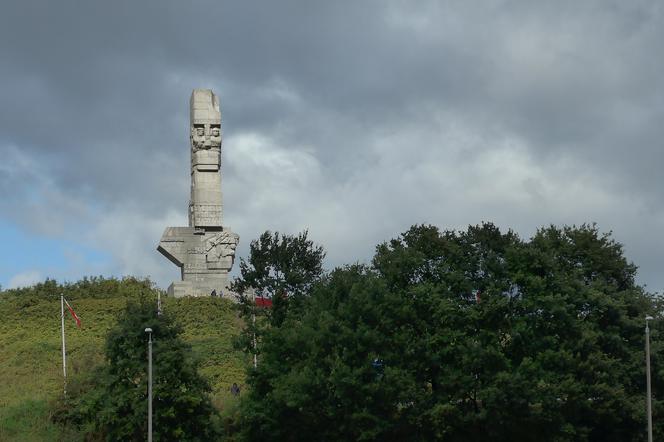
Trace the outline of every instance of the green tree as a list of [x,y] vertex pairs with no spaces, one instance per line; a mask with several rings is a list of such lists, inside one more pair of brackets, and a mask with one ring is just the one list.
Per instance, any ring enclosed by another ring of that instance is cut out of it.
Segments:
[[[261,363],[247,378],[251,388],[243,404],[243,434],[247,440],[340,440],[633,441],[644,440],[643,316],[654,313],[654,299],[634,283],[636,267],[626,261],[620,245],[591,226],[540,229],[530,241],[523,241],[511,231],[504,233],[487,222],[462,232],[442,231],[432,226],[415,226],[395,240],[379,245],[371,268],[356,266],[338,269],[313,288],[311,295],[296,314],[287,313],[281,325],[264,331]],[[661,385],[661,372],[655,355],[655,385]]]
[[[241,347],[250,352],[259,352],[253,347],[254,336],[259,343],[265,327],[280,327],[290,310],[294,314],[300,310],[314,283],[320,280],[323,274],[324,249],[309,239],[307,230],[295,235],[283,235],[278,232],[265,231],[258,239],[251,242],[248,260],[240,259],[240,276],[233,281],[232,290],[240,294],[239,310],[247,325],[241,339]],[[271,309],[257,309],[254,303],[254,294],[270,299],[273,305]],[[258,315],[257,322],[251,319]]]
[[155,441],[209,441],[218,437],[216,414],[208,395],[210,389],[208,384],[198,373],[189,348],[179,337],[181,330],[166,313],[157,317],[153,300],[142,297],[140,302],[129,302],[125,310],[119,317],[117,325],[109,332],[105,347],[107,364],[98,372],[92,389],[73,399],[75,408],[69,417],[81,424],[91,420],[91,426],[98,435],[104,435],[107,440],[145,440],[147,429],[147,336],[144,330],[149,326],[153,331],[153,433]]

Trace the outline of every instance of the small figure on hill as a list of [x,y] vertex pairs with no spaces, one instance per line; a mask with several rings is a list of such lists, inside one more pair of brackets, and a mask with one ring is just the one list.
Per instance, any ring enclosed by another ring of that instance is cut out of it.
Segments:
[[217,295],[216,289],[213,289],[212,293],[211,291],[211,296],[214,297],[218,296]]
[[234,396],[238,396],[240,393],[240,387],[236,384],[238,383],[233,383],[233,384],[230,389],[231,394]]

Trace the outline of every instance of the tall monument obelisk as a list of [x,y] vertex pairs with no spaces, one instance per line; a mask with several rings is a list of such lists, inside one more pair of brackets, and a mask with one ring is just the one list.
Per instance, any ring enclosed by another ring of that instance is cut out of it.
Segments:
[[221,155],[221,116],[218,97],[210,89],[195,89],[192,93],[190,101],[191,194],[188,213],[189,227],[166,227],[157,250],[181,268],[181,281],[173,282],[168,289],[169,294],[176,297],[189,296],[208,296],[216,292],[219,296],[228,292],[228,273],[232,267],[239,236],[231,231],[229,227],[222,226]]

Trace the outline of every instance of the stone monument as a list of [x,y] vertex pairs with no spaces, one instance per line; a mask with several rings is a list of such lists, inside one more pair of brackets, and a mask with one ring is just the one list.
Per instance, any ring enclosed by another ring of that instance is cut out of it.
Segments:
[[195,89],[191,95],[190,106],[191,194],[188,213],[189,227],[167,227],[162,236],[157,250],[181,269],[181,281],[173,282],[168,289],[169,295],[177,297],[188,296],[209,296],[215,294],[221,296],[229,292],[228,273],[232,267],[239,236],[222,225],[221,154],[221,116],[218,97],[209,89]]

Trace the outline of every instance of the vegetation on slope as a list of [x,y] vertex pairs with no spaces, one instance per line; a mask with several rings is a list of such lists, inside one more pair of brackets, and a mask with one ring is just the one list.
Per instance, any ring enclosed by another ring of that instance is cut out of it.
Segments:
[[[76,440],[79,436],[71,429],[60,428],[49,423],[54,400],[62,395],[63,380],[62,373],[60,318],[60,292],[64,294],[83,322],[79,330],[66,312],[67,353],[68,372],[71,388],[75,388],[77,379],[88,374],[104,360],[103,347],[108,331],[115,326],[118,313],[124,309],[128,300],[137,299],[142,293],[154,296],[156,308],[156,292],[149,281],[126,278],[121,280],[92,277],[73,283],[60,284],[51,279],[31,287],[0,292],[0,374],[0,440]],[[239,332],[240,322],[230,301],[217,298],[191,298],[175,299],[162,297],[163,306],[184,330],[182,336],[191,346],[200,363],[200,372],[211,384],[213,401],[218,408],[222,408],[233,400],[228,391],[233,382],[243,384],[246,356],[233,348],[233,341]]]
[[[636,267],[625,259],[621,245],[592,226],[543,228],[528,242],[486,223],[461,232],[441,231],[433,226],[414,226],[396,239],[378,246],[372,264],[343,267],[326,274],[319,270],[324,251],[306,239],[306,235],[285,238],[267,233],[252,244],[249,260],[241,263],[236,288],[251,287],[272,299],[272,309],[255,309],[252,298],[245,298],[238,308],[218,298],[164,300],[164,306],[184,329],[184,336],[201,362],[201,371],[212,385],[217,408],[232,411],[222,416],[226,435],[236,440],[294,440],[593,441],[645,441],[644,317],[651,314],[654,436],[663,437],[664,343],[661,339],[662,300],[635,284]],[[0,440],[81,440],[81,433],[47,424],[61,390],[59,294],[63,290],[85,322],[81,331],[68,319],[71,388],[83,391],[92,369],[102,363],[102,344],[120,309],[142,293],[154,293],[149,281],[91,279],[59,287],[53,280],[24,290],[11,290],[0,293],[0,374],[8,381],[0,386]],[[257,312],[256,326],[248,322],[239,344],[258,355],[258,369],[248,371],[247,388],[238,405],[232,402],[227,389],[232,382],[242,383],[248,359],[232,345],[241,328],[238,311],[247,319]]]

